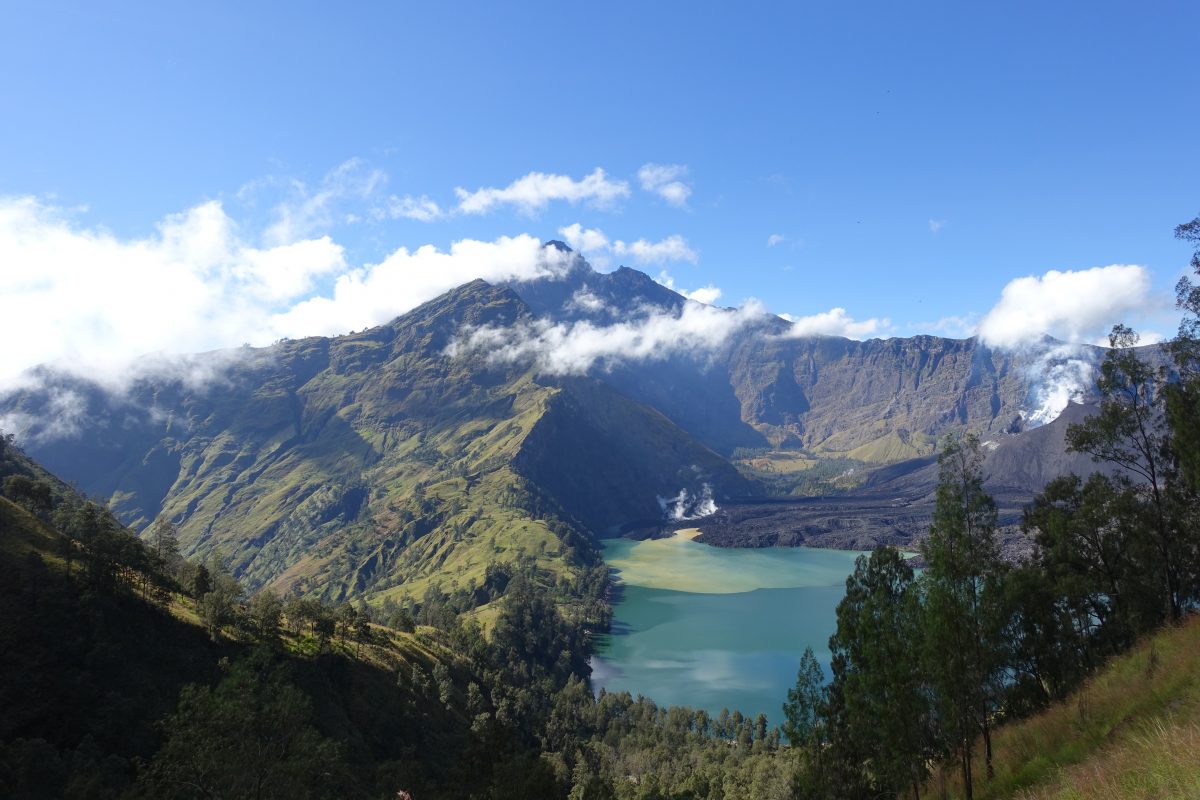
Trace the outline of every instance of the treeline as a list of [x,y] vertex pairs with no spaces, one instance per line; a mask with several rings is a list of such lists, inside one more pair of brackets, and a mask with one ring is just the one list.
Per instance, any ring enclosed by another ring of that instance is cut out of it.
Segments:
[[[933,523],[921,549],[926,566],[918,576],[898,551],[886,547],[858,560],[837,613],[837,630],[830,642],[832,675],[828,686],[811,651],[806,654],[785,708],[785,732],[801,753],[796,789],[799,796],[841,798],[919,795],[937,766],[955,768],[964,797],[972,798],[976,784],[993,776],[992,732],[997,724],[1035,712],[1072,691],[1099,665],[1160,625],[1176,622],[1200,604],[1200,287],[1185,278],[1177,285],[1178,305],[1186,313],[1177,337],[1168,344],[1169,363],[1149,363],[1136,348],[1138,336],[1125,326],[1115,326],[1097,384],[1102,398],[1098,414],[1067,429],[1069,449],[1090,455],[1102,469],[1085,479],[1069,474],[1050,483],[1025,511],[1023,528],[1037,542],[1033,558],[1015,565],[1002,561],[995,545],[996,505],[983,489],[979,441],[968,435],[944,443]],[[1200,217],[1176,230],[1179,238],[1200,245]],[[1191,264],[1200,275],[1200,249]]]
[[[335,605],[262,591],[248,598],[217,552],[201,564],[181,558],[174,525],[157,520],[140,540],[100,505],[79,496],[44,474],[6,439],[0,455],[0,488],[27,516],[0,500],[0,699],[6,712],[0,723],[0,795],[7,797],[396,797],[399,790],[418,798],[617,797],[615,787],[655,787],[658,758],[646,754],[679,742],[678,715],[626,694],[594,699],[587,682],[591,636],[607,626],[607,574],[602,567],[584,571],[575,583],[540,570],[532,559],[490,566],[481,582],[446,594],[432,588],[419,602]],[[725,736],[766,748],[765,720],[756,727],[736,714],[714,720],[687,710],[688,742],[708,742],[719,764],[728,760]],[[497,610],[486,634],[474,613],[484,603]]]

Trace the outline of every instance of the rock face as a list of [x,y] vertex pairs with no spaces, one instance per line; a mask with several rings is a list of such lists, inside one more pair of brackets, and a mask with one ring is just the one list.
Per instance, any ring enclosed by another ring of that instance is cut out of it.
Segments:
[[28,389],[0,398],[0,419],[16,422],[28,451],[56,472],[110,503],[126,522],[141,527],[162,514],[179,524],[185,549],[202,556],[218,548],[250,587],[269,585],[330,596],[420,594],[432,586],[468,585],[492,562],[530,556],[556,575],[574,572],[595,539],[632,522],[662,520],[664,499],[710,491],[718,502],[762,493],[728,461],[738,448],[785,448],[886,466],[867,482],[860,505],[810,503],[803,525],[784,514],[769,524],[745,522],[745,544],[819,543],[852,546],[909,539],[920,526],[936,442],[945,433],[971,429],[998,443],[990,462],[1012,496],[1028,497],[1047,471],[1066,465],[1059,425],[1027,431],[1043,390],[1038,383],[1064,363],[1087,366],[1100,358],[1097,349],[1043,347],[1026,354],[998,353],[974,341],[920,337],[859,342],[833,337],[787,338],[788,323],[768,316],[740,330],[714,351],[611,365],[574,378],[540,374],[532,363],[507,363],[447,348],[464,329],[527,327],[539,319],[597,326],[654,313],[677,316],[688,301],[633,269],[597,274],[580,259],[560,277],[497,287],[475,280],[381,326],[353,335],[280,342],[271,347],[196,356],[184,370],[151,370],[120,392],[43,369]]
[[[696,524],[702,530],[698,540],[712,545],[729,547],[808,546],[868,550],[885,545],[906,546],[920,540],[929,529],[936,500],[938,465],[935,455],[910,459],[876,470],[859,490],[838,496],[765,501],[749,499],[727,504],[717,514]],[[1096,407],[1072,403],[1055,422],[1021,434],[983,439],[985,487],[997,502],[1002,549],[1013,558],[1023,555],[1029,546],[1019,531],[1024,505],[1053,478],[1069,473],[1084,475],[1101,469],[1086,455],[1066,452],[1065,433],[1068,425],[1084,421]]]
[[1026,403],[1031,381],[1012,356],[993,352],[973,339],[957,340],[922,336],[861,342],[838,338],[775,339],[764,344],[741,341],[730,357],[730,376],[745,417],[774,444],[793,444],[814,449],[844,453],[870,461],[886,462],[931,452],[940,432],[967,427],[981,432],[1018,432],[1023,428],[1022,407]]
[[[970,429],[981,434],[1016,434],[1052,420],[1069,397],[1082,401],[1095,400],[1091,377],[1104,354],[1101,348],[1043,340],[1017,352],[992,350],[974,338],[959,340],[928,336],[857,341],[831,336],[790,337],[785,320],[768,317],[732,336],[723,348],[696,358],[678,357],[653,362],[617,365],[599,377],[626,395],[659,410],[698,439],[728,457],[737,448],[799,448],[883,464],[933,453],[942,434]],[[562,278],[511,284],[539,316],[570,323],[584,320],[600,326],[647,308],[677,314],[686,300],[638,272],[625,268],[606,274],[595,273],[581,260]],[[1047,403],[1056,392],[1063,395],[1057,405]]]

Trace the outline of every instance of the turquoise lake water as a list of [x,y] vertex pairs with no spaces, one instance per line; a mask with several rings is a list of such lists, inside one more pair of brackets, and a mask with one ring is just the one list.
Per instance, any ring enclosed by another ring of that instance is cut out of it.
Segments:
[[828,675],[828,638],[835,630],[835,610],[844,593],[845,579],[852,572],[858,552],[795,548],[735,549],[711,547],[679,537],[649,541],[609,540],[604,543],[604,560],[617,570],[623,594],[614,611],[613,633],[603,638],[593,659],[593,686],[645,695],[660,705],[686,705],[718,714],[723,707],[753,716],[764,712],[772,725],[782,721],[781,705],[795,682],[800,655],[810,645]]

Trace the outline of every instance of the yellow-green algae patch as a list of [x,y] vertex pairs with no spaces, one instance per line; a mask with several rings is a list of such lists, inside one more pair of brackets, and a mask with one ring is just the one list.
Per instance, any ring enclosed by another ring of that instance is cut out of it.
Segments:
[[730,594],[765,588],[790,588],[841,584],[852,570],[858,552],[816,549],[776,548],[745,549],[717,548],[692,540],[697,533],[692,528],[669,538],[640,541],[617,539],[603,541],[604,560],[618,571],[617,578],[624,585],[708,594]]

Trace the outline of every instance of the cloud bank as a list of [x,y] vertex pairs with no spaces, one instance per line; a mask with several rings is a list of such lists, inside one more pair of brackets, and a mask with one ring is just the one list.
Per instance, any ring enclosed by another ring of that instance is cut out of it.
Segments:
[[458,211],[467,214],[485,214],[500,206],[509,205],[530,216],[543,209],[552,201],[561,200],[573,204],[587,202],[599,207],[610,207],[615,201],[631,195],[627,181],[610,179],[602,168],[597,167],[592,173],[579,180],[563,175],[532,172],[502,188],[486,187],[471,191],[458,187],[455,192],[459,200]]
[[103,229],[85,226],[69,213],[33,198],[0,198],[0,333],[11,345],[0,350],[0,385],[11,384],[23,370],[44,362],[108,383],[122,381],[131,363],[144,354],[197,352],[242,344],[265,345],[279,338],[341,333],[380,324],[457,285],[479,277],[491,281],[531,279],[564,271],[570,257],[526,234],[487,241],[462,240],[444,251],[432,246],[397,250],[378,264],[349,266],[342,247],[326,236],[264,246],[248,243],[217,200],[165,218],[149,237],[123,239]]
[[681,235],[671,235],[657,242],[640,239],[630,242],[611,240],[599,229],[585,229],[579,222],[559,229],[559,233],[571,248],[590,256],[595,265],[602,267],[608,266],[610,256],[619,259],[627,259],[638,264],[659,264],[684,261],[694,263],[698,262],[698,255]]
[[826,312],[800,317],[795,317],[785,314],[780,316],[791,323],[789,331],[784,335],[788,338],[796,338],[812,336],[838,336],[854,339],[862,339],[885,333],[891,328],[891,322],[886,318],[871,318],[864,320],[856,320],[848,314],[844,308],[836,307]]
[[452,357],[481,355],[492,363],[531,363],[542,373],[576,375],[584,374],[593,368],[608,369],[623,363],[662,360],[680,355],[702,358],[709,356],[734,333],[765,318],[766,312],[758,302],[752,301],[735,310],[725,310],[689,301],[677,314],[657,309],[644,309],[633,318],[608,325],[598,325],[590,321],[559,323],[541,320],[506,328],[490,327],[464,329],[446,352]]
[[1015,348],[1036,340],[1045,334],[1070,342],[1100,341],[1111,326],[1145,310],[1149,304],[1150,274],[1145,267],[1137,265],[1111,265],[1076,271],[1050,271],[1039,277],[1029,276],[1016,279],[1006,285],[997,304],[981,320],[977,331],[981,340],[992,347]]
[[552,247],[545,247],[534,237],[523,234],[515,237],[502,237],[494,241],[463,240],[454,243],[447,252],[428,244],[411,251],[401,247],[380,263],[350,270],[337,277],[330,295],[306,299],[272,318],[273,329],[284,336],[331,335],[384,322],[461,284],[481,278],[490,282],[532,280],[561,274],[569,267],[571,255]]

